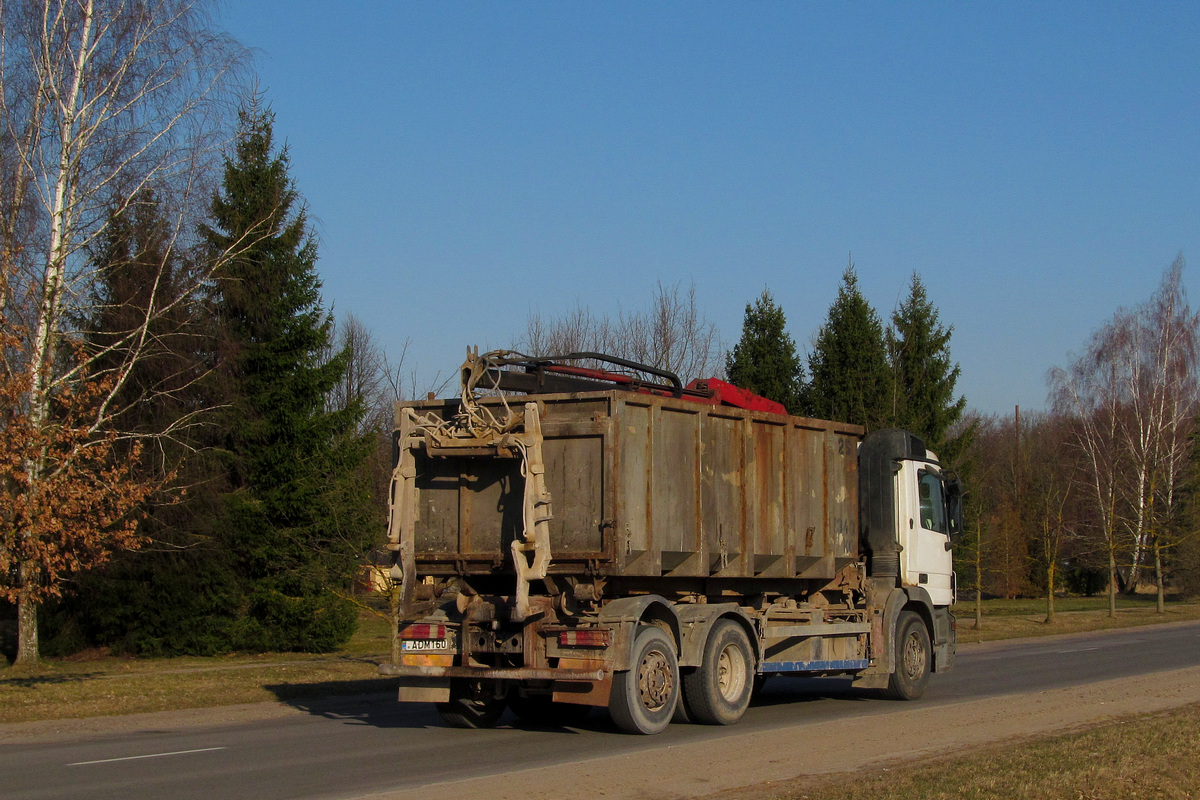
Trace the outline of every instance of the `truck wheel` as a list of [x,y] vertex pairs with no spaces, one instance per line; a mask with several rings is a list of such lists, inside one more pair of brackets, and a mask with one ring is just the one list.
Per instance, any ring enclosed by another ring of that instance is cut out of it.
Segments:
[[687,708],[693,720],[701,723],[727,725],[735,723],[742,717],[750,702],[755,680],[754,659],[751,643],[741,626],[729,619],[719,621],[712,627],[705,645],[701,666],[684,677],[683,690]]
[[520,719],[535,725],[556,727],[578,723],[588,716],[592,707],[587,705],[554,702],[550,695],[536,695],[522,696],[511,693],[508,702],[509,707]]
[[450,727],[475,729],[493,727],[502,715],[506,706],[504,699],[496,696],[491,684],[455,679],[450,683],[450,701],[443,703],[437,703],[436,708],[445,723]]
[[672,717],[671,724],[690,724],[694,721],[687,707],[687,703],[684,688],[687,681],[687,673],[695,671],[687,669],[681,668],[680,670],[681,692]]
[[929,634],[923,619],[913,611],[902,611],[898,619],[895,640],[895,669],[889,679],[888,687],[883,694],[891,700],[914,700],[920,698],[925,692],[931,668],[931,644]]
[[631,669],[614,673],[609,706],[610,714],[615,724],[626,732],[646,735],[660,733],[670,723],[679,697],[679,673],[674,643],[661,629],[651,626],[642,626],[637,633],[632,654]]

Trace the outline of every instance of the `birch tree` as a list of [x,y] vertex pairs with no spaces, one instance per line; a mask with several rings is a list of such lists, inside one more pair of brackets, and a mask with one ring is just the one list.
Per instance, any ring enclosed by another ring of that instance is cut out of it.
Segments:
[[[1169,527],[1197,405],[1197,355],[1200,350],[1200,318],[1191,311],[1182,282],[1183,258],[1177,258],[1164,274],[1160,287],[1149,301],[1131,309],[1117,310],[1111,321],[1096,332],[1086,352],[1065,369],[1053,369],[1049,376],[1055,410],[1074,419],[1073,443],[1084,457],[1086,479],[1109,558],[1110,584],[1110,614],[1114,614],[1116,585],[1134,593],[1152,558],[1160,610],[1163,602],[1163,553],[1169,546]],[[1118,551],[1129,557],[1124,576],[1117,562]]]
[[1153,562],[1158,612],[1165,611],[1164,556],[1173,544],[1170,520],[1176,516],[1177,494],[1189,450],[1189,442],[1198,409],[1197,360],[1200,355],[1200,317],[1191,310],[1182,281],[1183,259],[1179,256],[1164,274],[1161,286],[1143,311],[1148,349],[1143,355],[1147,362],[1147,380],[1139,385],[1135,405],[1142,409],[1138,417],[1146,431],[1137,438],[1146,444],[1139,452],[1146,464],[1147,479],[1143,496],[1146,507],[1144,541]]
[[1117,587],[1124,582],[1117,561],[1121,543],[1119,533],[1119,485],[1122,467],[1121,430],[1122,401],[1117,363],[1113,360],[1110,330],[1106,327],[1094,334],[1087,351],[1076,359],[1065,369],[1055,367],[1050,371],[1051,399],[1054,412],[1069,419],[1071,427],[1070,444],[1077,450],[1083,465],[1082,482],[1093,507],[1095,534],[1107,557],[1109,616],[1115,617]]
[[[242,56],[235,42],[215,28],[204,0],[0,0],[0,277],[0,308],[16,341],[4,351],[6,374],[22,379],[8,413],[28,429],[31,446],[21,455],[20,480],[5,487],[43,515],[54,516],[58,493],[71,490],[50,480],[64,474],[56,465],[79,463],[79,456],[101,452],[97,444],[121,436],[114,423],[119,397],[134,366],[152,346],[152,322],[188,294],[150,292],[149,297],[172,296],[172,302],[147,304],[136,324],[101,347],[83,348],[76,320],[92,316],[86,306],[101,275],[88,253],[134,200],[152,190],[169,222],[167,252],[178,252],[195,226],[194,212],[209,193],[204,179],[224,140],[224,102]],[[19,621],[18,663],[33,664],[38,660],[36,609],[41,597],[55,595],[63,573],[48,571],[36,554],[74,544],[43,536],[49,526],[27,524],[10,517],[5,557],[16,561],[17,583],[3,588],[17,600]],[[69,395],[73,399],[71,448],[51,459],[50,433],[57,430],[56,405]],[[75,567],[91,566],[104,558],[102,547]],[[136,541],[129,530],[111,544],[131,547]],[[102,515],[104,486],[96,487],[100,494],[90,513]],[[176,430],[195,421],[187,417],[176,422]]]

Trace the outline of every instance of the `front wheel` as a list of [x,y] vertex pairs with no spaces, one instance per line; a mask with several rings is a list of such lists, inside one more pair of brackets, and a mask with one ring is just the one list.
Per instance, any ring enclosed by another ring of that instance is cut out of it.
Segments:
[[755,682],[754,655],[749,639],[742,627],[732,620],[726,619],[717,622],[712,628],[706,642],[700,667],[686,675],[683,682],[684,700],[691,717],[701,723],[727,725],[735,723],[742,717],[749,705]]
[[448,726],[458,728],[493,728],[507,707],[504,698],[497,696],[491,683],[455,679],[451,681],[449,702],[436,704],[437,711]]
[[609,706],[610,715],[617,726],[626,732],[646,735],[660,733],[671,722],[679,697],[679,671],[673,642],[661,629],[651,626],[644,626],[639,629],[634,644],[629,670],[614,673]]
[[896,636],[894,641],[895,653],[895,666],[884,694],[887,698],[898,700],[915,700],[923,695],[927,685],[931,667],[931,643],[928,630],[923,620],[916,612],[902,611],[897,622]]

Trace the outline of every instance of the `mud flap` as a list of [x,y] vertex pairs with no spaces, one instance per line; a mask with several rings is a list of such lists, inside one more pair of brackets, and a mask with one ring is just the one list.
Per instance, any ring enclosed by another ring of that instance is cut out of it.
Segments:
[[398,702],[422,702],[439,703],[450,702],[450,680],[434,678],[414,678],[404,677],[399,679]]

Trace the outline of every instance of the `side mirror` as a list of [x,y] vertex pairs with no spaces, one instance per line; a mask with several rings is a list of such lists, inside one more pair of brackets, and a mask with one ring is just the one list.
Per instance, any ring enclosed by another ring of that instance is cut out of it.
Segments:
[[948,517],[949,534],[952,541],[961,535],[963,529],[962,516],[962,485],[956,476],[949,476],[945,482]]

